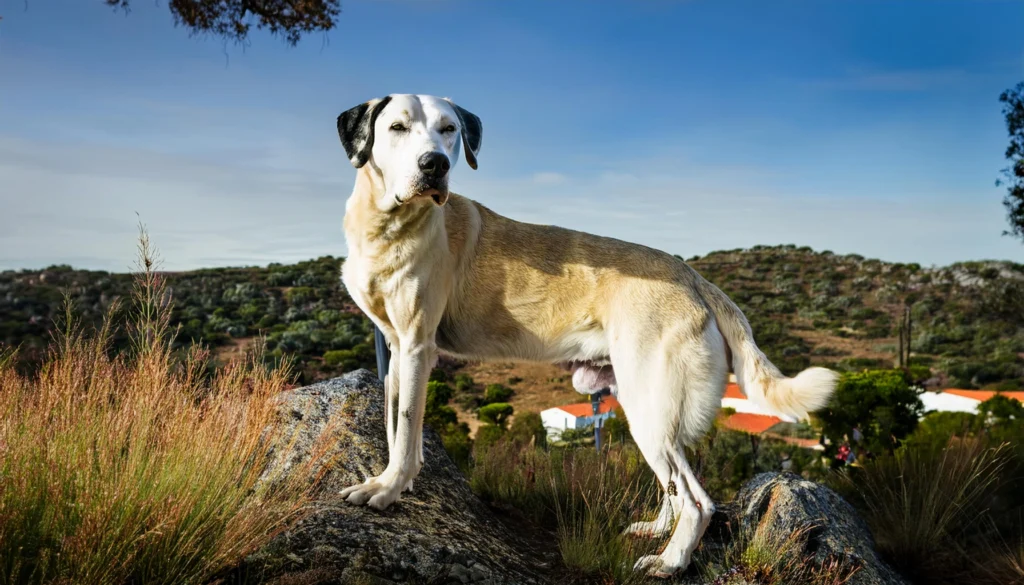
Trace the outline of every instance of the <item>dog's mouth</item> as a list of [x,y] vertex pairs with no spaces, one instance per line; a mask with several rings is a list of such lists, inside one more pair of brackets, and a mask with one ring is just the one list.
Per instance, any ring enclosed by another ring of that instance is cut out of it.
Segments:
[[439,185],[421,184],[417,194],[413,197],[426,197],[433,201],[437,206],[443,206],[447,201],[449,193],[446,185]]
[[413,195],[404,198],[395,193],[394,199],[397,206],[402,206],[417,199],[424,198],[428,198],[438,206],[444,206],[449,197],[449,192],[446,186],[437,187],[426,185],[420,185]]

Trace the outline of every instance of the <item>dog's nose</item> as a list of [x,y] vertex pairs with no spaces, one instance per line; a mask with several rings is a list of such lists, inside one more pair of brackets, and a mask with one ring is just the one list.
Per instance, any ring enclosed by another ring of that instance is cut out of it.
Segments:
[[425,175],[437,178],[445,177],[450,168],[450,162],[448,158],[445,154],[437,152],[423,154],[419,160],[419,167]]

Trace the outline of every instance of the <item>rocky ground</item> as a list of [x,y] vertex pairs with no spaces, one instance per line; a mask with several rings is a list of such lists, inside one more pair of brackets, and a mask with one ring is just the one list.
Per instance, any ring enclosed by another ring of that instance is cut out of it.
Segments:
[[[340,489],[383,471],[387,458],[382,388],[375,375],[365,369],[290,392],[287,397],[281,423],[296,430],[298,439],[279,453],[277,465],[298,468],[297,464],[309,457],[322,434],[329,431],[332,449],[311,514],[248,559],[244,570],[251,580],[280,584],[451,584],[476,583],[497,585],[561,583],[557,553],[550,544],[527,537],[473,494],[467,481],[445,452],[438,436],[428,429],[424,437],[425,463],[413,490],[384,512],[348,505],[337,496]],[[756,476],[730,505],[723,506],[705,537],[704,551],[723,550],[736,529],[776,534],[806,530],[805,554],[813,555],[816,563],[840,562],[858,569],[848,582],[852,585],[900,585],[905,583],[875,555],[868,529],[845,501],[825,487],[792,475],[769,473]],[[690,573],[675,580],[680,583],[705,585]],[[733,578],[719,583],[743,583]]]

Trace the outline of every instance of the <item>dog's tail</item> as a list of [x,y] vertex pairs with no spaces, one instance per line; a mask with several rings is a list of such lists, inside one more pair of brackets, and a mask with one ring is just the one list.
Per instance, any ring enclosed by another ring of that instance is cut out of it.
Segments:
[[792,378],[784,376],[756,345],[748,320],[727,295],[710,282],[704,281],[706,292],[704,296],[731,351],[733,372],[742,391],[749,399],[770,409],[799,419],[827,405],[836,385],[838,374],[826,368],[812,367],[804,370]]

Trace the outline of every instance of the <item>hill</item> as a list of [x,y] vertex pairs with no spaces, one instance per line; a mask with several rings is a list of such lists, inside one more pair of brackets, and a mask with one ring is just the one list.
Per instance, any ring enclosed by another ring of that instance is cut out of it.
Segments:
[[[845,370],[887,366],[897,363],[900,328],[909,313],[910,365],[922,383],[969,388],[1024,389],[1024,265],[1007,262],[969,262],[938,268],[886,262],[790,245],[715,252],[686,261],[733,298],[750,319],[759,346],[788,374],[814,363]],[[266,338],[269,360],[290,356],[298,363],[298,383],[309,383],[361,367],[374,367],[372,327],[347,295],[338,277],[342,259],[328,256],[296,264],[165,273],[175,304],[173,322],[180,327],[176,343],[181,348],[200,340],[214,349],[211,360],[223,360],[261,334]],[[18,347],[25,368],[37,361],[60,315],[64,291],[74,303],[76,313],[85,324],[98,324],[117,299],[130,293],[130,275],[52,266],[45,269],[0,272],[0,344]],[[511,400],[514,407],[532,409],[577,400],[565,372],[551,366],[511,364],[462,364],[450,362],[443,364],[450,374],[467,373],[478,383],[511,384],[517,392]]]

